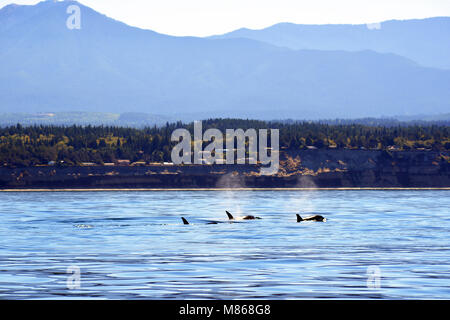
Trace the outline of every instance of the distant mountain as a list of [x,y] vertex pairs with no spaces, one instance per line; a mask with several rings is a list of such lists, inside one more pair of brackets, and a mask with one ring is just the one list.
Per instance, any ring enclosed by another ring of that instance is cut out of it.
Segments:
[[[143,113],[155,114],[173,119],[184,119],[218,117],[244,117],[264,119],[288,119],[346,118],[445,113],[450,109],[450,71],[423,67],[412,61],[394,54],[382,54],[367,50],[354,52],[310,50],[293,50],[250,39],[207,39],[191,37],[173,37],[128,26],[73,1],[58,2],[46,1],[33,6],[10,5],[0,9],[0,113],[70,112]],[[66,29],[67,6],[77,4],[81,9],[81,30]]]
[[[172,118],[144,113],[128,113],[120,114],[100,112],[57,112],[55,113],[0,113],[0,127],[15,126],[18,124],[25,126],[40,125],[56,125],[60,126],[83,125],[91,125],[96,126],[100,125],[126,127],[138,128],[158,126],[159,127],[164,126],[168,123],[172,123],[176,122],[181,118],[185,124],[200,119],[211,119],[206,116],[204,117],[200,116],[194,117],[190,115],[183,115],[179,117]],[[357,124],[371,126],[384,126],[388,127],[397,126],[422,125],[424,126],[437,125],[450,125],[450,113],[445,114],[432,115],[418,115],[383,118],[376,118],[328,119],[322,119],[314,120],[315,122],[324,123],[332,125],[342,125]],[[300,119],[277,119],[271,120],[277,123],[295,123],[305,121]]]
[[101,125],[118,126],[137,127],[152,126],[156,125],[158,126],[166,124],[166,122],[173,122],[177,119],[143,113],[128,113],[120,114],[101,112],[47,112],[45,113],[4,113],[0,114],[0,127],[15,125],[19,123],[23,125]]
[[415,61],[424,66],[450,69],[450,17],[435,17],[435,18],[408,20],[392,20],[374,24],[352,25],[345,24],[337,25],[307,25],[288,23],[282,23],[260,30],[241,29],[219,36],[211,37],[216,39],[245,38],[261,41],[278,46],[294,49],[333,50],[355,51],[370,50],[382,53],[392,53],[400,55]]

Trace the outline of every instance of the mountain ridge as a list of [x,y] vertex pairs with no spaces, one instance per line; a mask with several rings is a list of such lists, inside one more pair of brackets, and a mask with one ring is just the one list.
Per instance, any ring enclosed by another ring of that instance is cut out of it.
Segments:
[[351,51],[357,51],[367,49],[371,49],[378,52],[388,52],[395,53],[413,60],[424,66],[446,69],[450,69],[450,44],[448,40],[450,36],[450,17],[441,16],[421,19],[408,19],[402,20],[392,19],[377,23],[361,24],[297,24],[284,21],[262,29],[254,29],[242,28],[220,35],[209,37],[214,39],[235,38],[244,38],[262,41],[271,44],[292,49],[342,50]]
[[[294,50],[251,39],[219,39],[169,36],[152,31],[133,27],[108,17],[74,1],[45,3],[12,9],[7,18],[16,23],[6,31],[0,28],[0,47],[8,49],[0,53],[0,112],[48,112],[91,111],[120,113],[142,112],[172,117],[180,114],[205,115],[202,117],[243,117],[267,119],[293,118],[331,118],[402,115],[425,113],[444,113],[450,109],[450,71],[423,67],[411,60],[392,53],[380,53],[368,50],[350,52],[339,50]],[[81,30],[68,30],[65,25],[68,15],[65,9],[70,4],[81,5]],[[7,15],[2,7],[0,11],[0,26]]]

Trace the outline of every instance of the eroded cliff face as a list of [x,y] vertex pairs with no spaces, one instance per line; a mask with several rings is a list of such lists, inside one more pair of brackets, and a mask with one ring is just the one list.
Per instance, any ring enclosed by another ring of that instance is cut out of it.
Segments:
[[422,152],[412,151],[397,151],[393,152],[372,150],[302,150],[295,152],[284,153],[279,176],[291,177],[296,176],[301,181],[308,177],[320,187],[325,187],[329,185],[334,187],[450,187],[450,158],[448,153],[426,151]]
[[303,150],[280,153],[280,169],[277,175],[269,176],[260,176],[258,166],[250,165],[214,165],[119,167],[94,166],[90,167],[36,167],[11,169],[0,168],[0,189],[65,188],[246,188],[327,188],[350,187],[450,187],[450,156],[447,152],[415,151],[392,152],[372,150],[331,150]]

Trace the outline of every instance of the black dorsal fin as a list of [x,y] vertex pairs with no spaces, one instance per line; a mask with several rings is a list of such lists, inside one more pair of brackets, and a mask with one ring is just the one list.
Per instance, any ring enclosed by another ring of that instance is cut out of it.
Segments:
[[297,222],[299,222],[303,221],[302,217],[298,214],[296,214],[297,218]]
[[180,218],[182,219],[184,225],[189,225],[189,223],[184,217]]
[[226,211],[227,217],[228,215],[229,220],[234,220],[234,218],[232,214],[230,212]]

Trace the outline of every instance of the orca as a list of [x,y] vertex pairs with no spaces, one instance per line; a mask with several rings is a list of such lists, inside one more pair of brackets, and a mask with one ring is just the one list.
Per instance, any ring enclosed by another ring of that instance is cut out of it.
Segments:
[[298,223],[304,221],[311,221],[322,222],[326,222],[326,218],[320,215],[315,215],[304,218],[303,218],[298,214],[296,214]]
[[[239,219],[246,220],[250,220],[261,219],[260,217],[256,217],[251,215],[247,215],[247,216],[240,217]],[[235,219],[231,213],[227,211],[226,210],[227,217],[228,215],[229,220],[235,220]]]
[[[205,221],[207,225],[208,224],[217,224],[222,222],[216,221]],[[189,222],[183,217],[181,217],[182,220],[184,225],[189,225]]]

